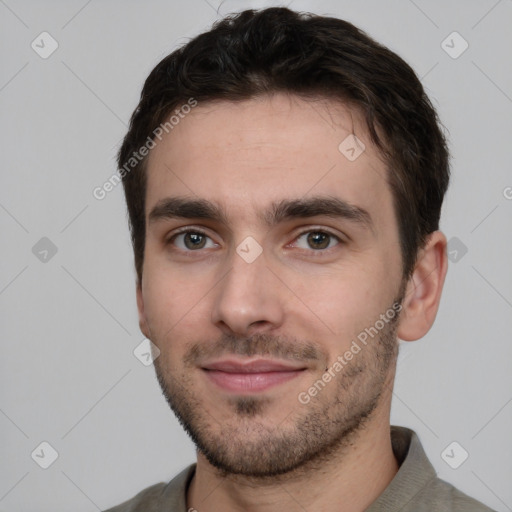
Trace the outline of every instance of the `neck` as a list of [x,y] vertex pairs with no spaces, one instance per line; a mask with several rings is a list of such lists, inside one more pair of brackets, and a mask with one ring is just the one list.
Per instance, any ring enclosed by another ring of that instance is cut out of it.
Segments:
[[324,512],[339,511],[341,503],[343,512],[354,512],[364,510],[380,495],[389,484],[398,470],[398,465],[392,450],[390,434],[389,409],[385,413],[377,411],[361,430],[353,433],[349,443],[345,443],[339,450],[333,451],[327,459],[306,468],[299,468],[291,473],[267,479],[259,479],[237,475],[222,474],[208,462],[199,451],[195,474],[188,491],[187,501],[189,510],[196,510],[200,512],[275,512],[285,510],[297,511],[312,510]]

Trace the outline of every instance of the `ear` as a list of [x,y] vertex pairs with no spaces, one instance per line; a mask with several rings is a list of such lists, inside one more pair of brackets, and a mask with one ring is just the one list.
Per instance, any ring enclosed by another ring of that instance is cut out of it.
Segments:
[[430,329],[434,322],[438,309],[448,265],[446,248],[447,244],[445,235],[438,230],[430,234],[426,244],[419,252],[416,264],[412,275],[407,284],[400,321],[397,333],[398,338],[405,341],[414,341],[424,336]]
[[151,339],[144,308],[144,302],[142,290],[142,286],[140,282],[141,281],[137,281],[136,290],[137,305],[139,320],[139,328],[146,338]]

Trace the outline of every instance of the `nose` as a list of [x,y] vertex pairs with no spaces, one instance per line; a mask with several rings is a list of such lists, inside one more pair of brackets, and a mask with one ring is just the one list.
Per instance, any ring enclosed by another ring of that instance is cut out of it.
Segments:
[[255,260],[249,263],[244,260],[238,253],[234,252],[229,262],[229,270],[215,288],[214,303],[212,313],[212,322],[226,334],[235,334],[241,336],[249,336],[256,333],[270,332],[283,324],[285,292],[273,273],[269,270],[264,252]]

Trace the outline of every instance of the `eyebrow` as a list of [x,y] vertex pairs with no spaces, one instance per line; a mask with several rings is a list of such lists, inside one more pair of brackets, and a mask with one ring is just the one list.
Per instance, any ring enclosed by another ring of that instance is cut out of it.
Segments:
[[[272,203],[269,209],[259,216],[260,218],[269,228],[281,222],[298,218],[308,218],[318,216],[323,216],[343,219],[365,227],[373,231],[374,227],[372,218],[368,211],[339,198],[328,196],[316,196],[311,198],[285,199]],[[151,210],[149,214],[149,223],[177,218],[190,219],[202,219],[214,221],[224,225],[228,225],[227,216],[223,208],[210,201],[203,199],[194,199],[183,197],[169,197],[159,201]]]

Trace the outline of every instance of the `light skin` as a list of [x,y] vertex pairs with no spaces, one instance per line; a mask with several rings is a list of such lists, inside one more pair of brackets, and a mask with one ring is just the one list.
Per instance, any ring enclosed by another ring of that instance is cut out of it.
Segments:
[[[187,495],[187,506],[202,512],[227,511],[338,510],[342,502],[344,512],[363,511],[380,495],[399,470],[390,443],[390,408],[396,358],[396,337],[409,342],[425,335],[435,320],[447,268],[446,238],[439,230],[430,235],[410,279],[403,281],[401,253],[391,191],[386,181],[386,166],[372,145],[358,112],[332,101],[303,99],[280,94],[236,103],[219,102],[196,106],[151,152],[147,165],[146,240],[142,280],[136,288],[141,331],[162,351],[154,364],[168,401],[199,445],[196,471]],[[238,363],[270,359],[294,366],[293,377],[266,388],[234,390],[219,386],[207,364],[228,357]],[[319,380],[365,328],[371,326],[398,301],[403,306],[399,316],[380,330],[306,405],[297,398]],[[365,143],[366,150],[352,162],[337,147],[352,132]],[[247,236],[255,240],[263,252],[253,261],[242,258],[258,246],[247,244]]]

